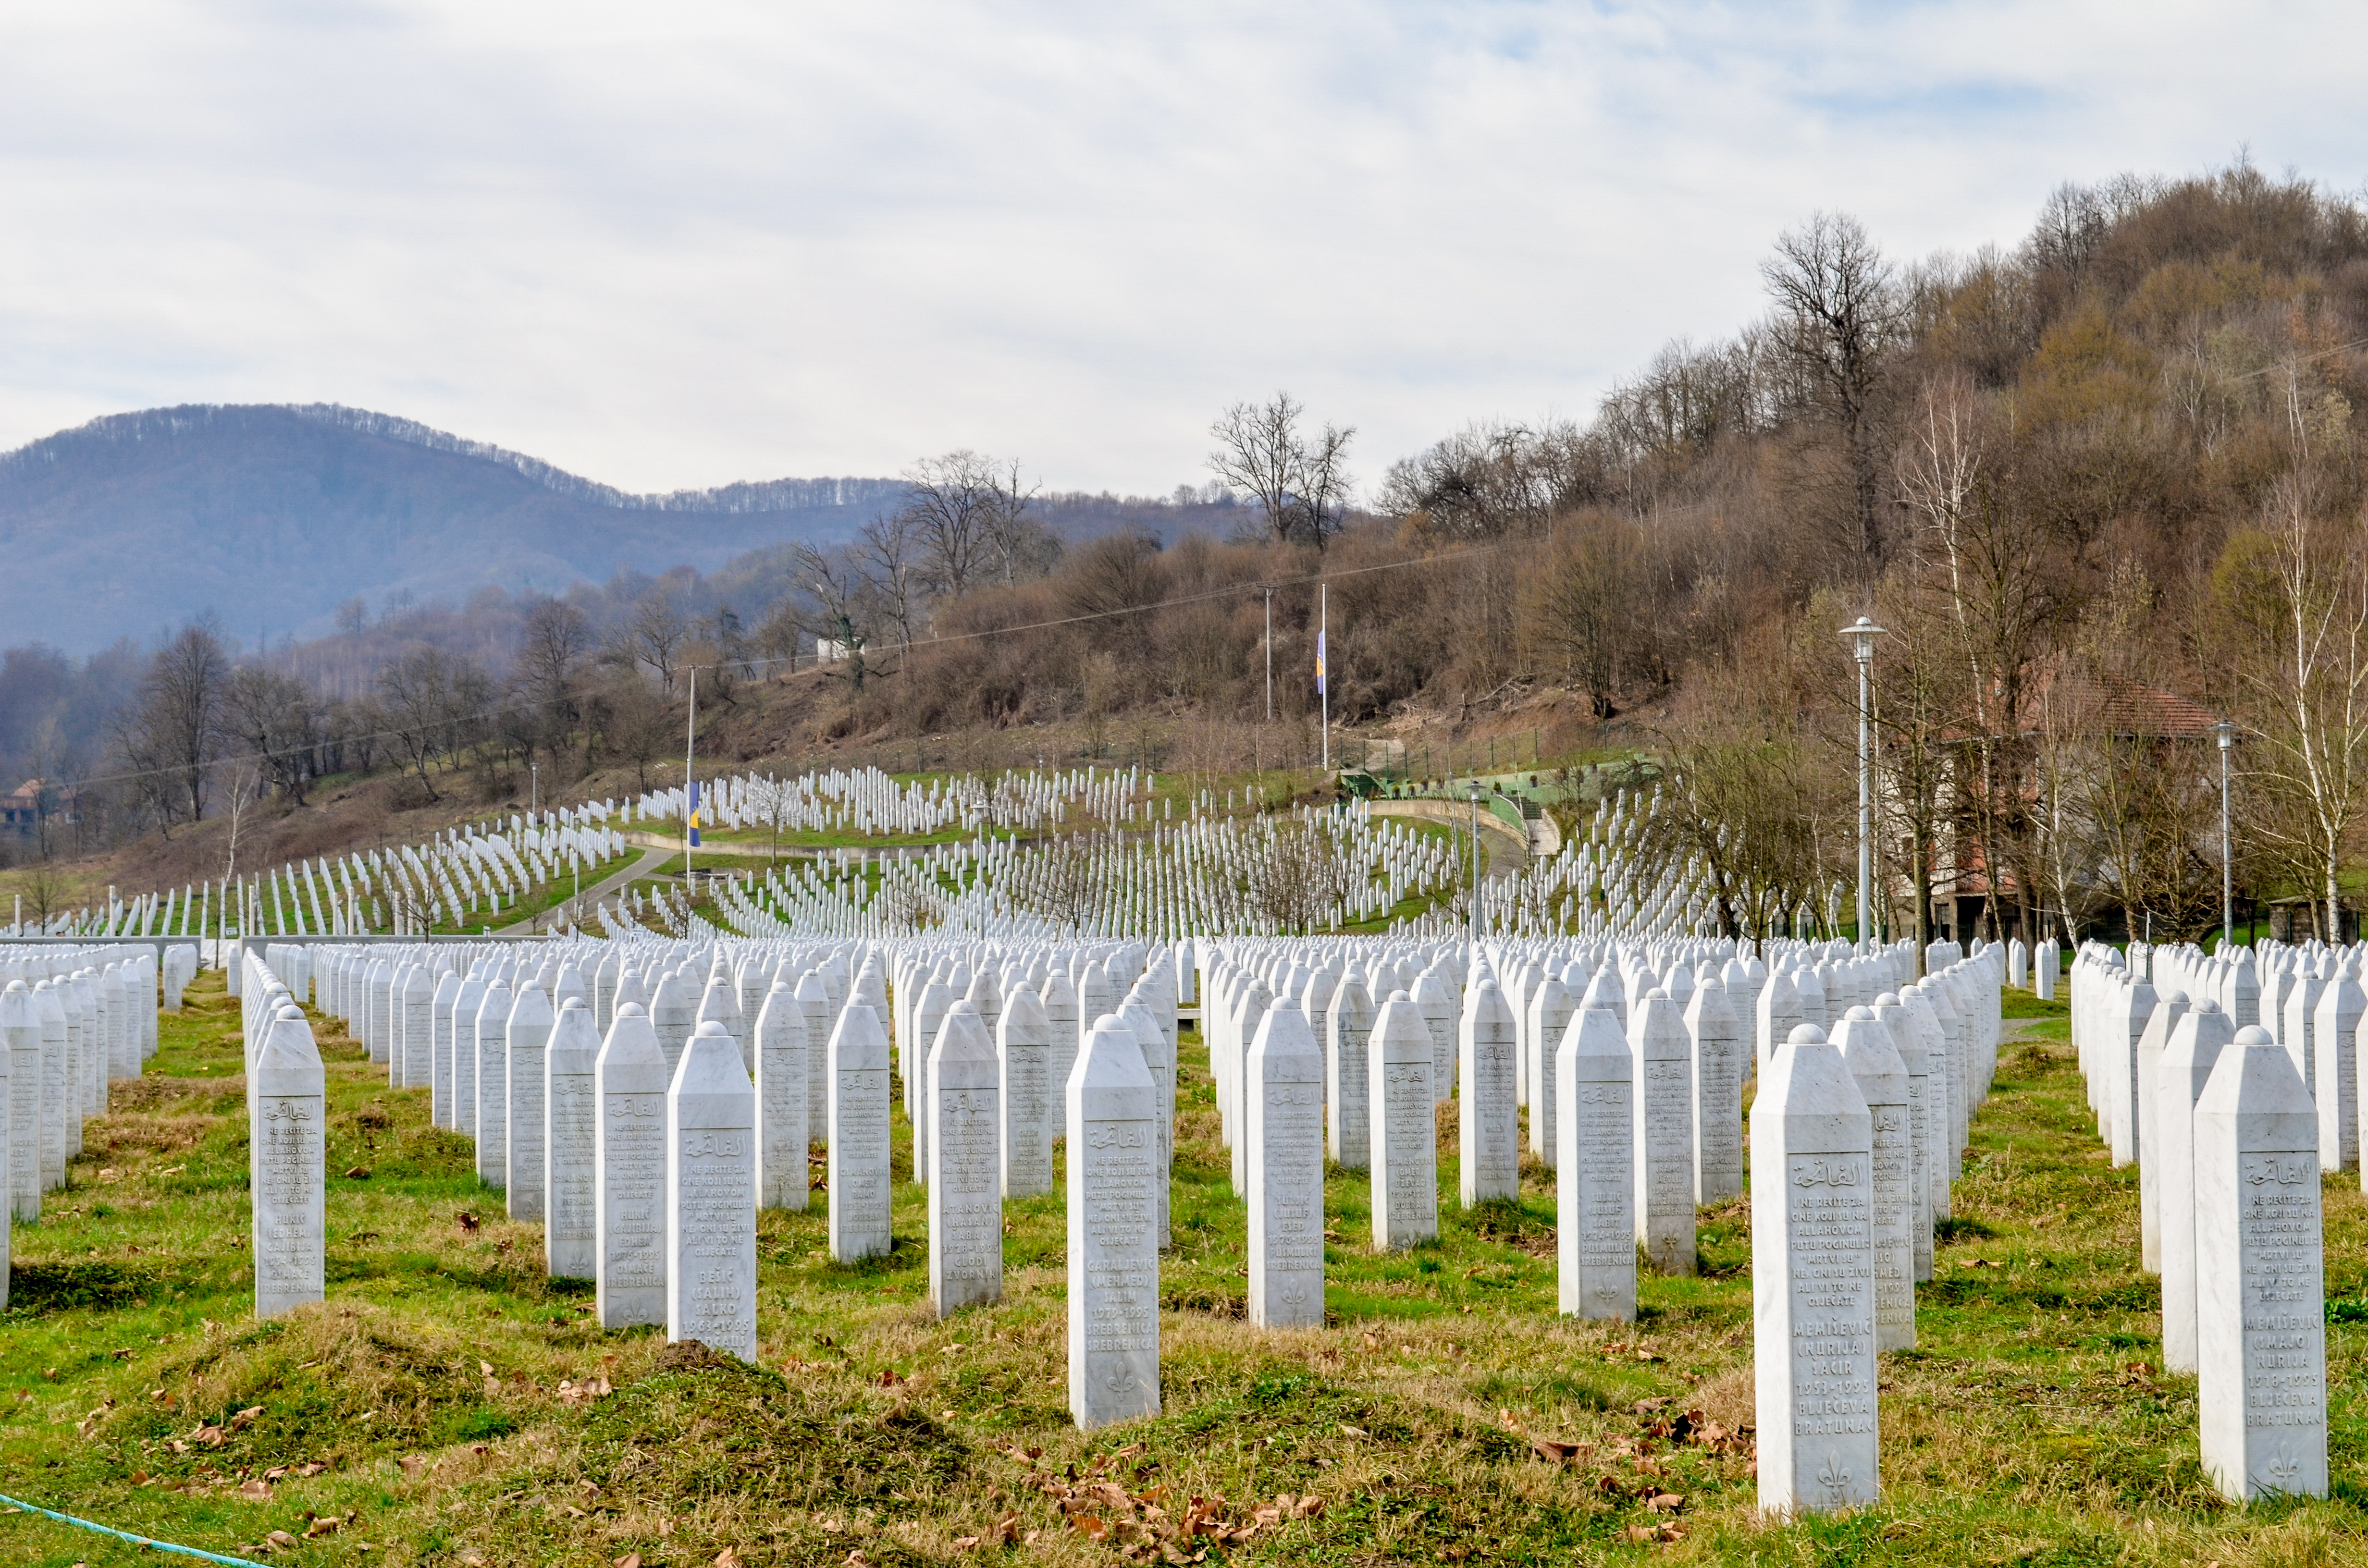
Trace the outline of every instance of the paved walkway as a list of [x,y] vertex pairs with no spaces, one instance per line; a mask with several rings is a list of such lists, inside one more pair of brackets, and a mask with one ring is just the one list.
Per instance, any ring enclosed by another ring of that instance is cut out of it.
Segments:
[[[678,849],[647,848],[629,866],[582,891],[575,900],[580,908],[588,910],[607,897],[678,853]],[[497,935],[529,935],[535,931],[539,922],[549,920],[566,906],[564,903],[528,919],[499,929]]]
[[[1483,841],[1488,851],[1486,876],[1491,879],[1519,873],[1529,862],[1531,848],[1523,832],[1483,807],[1479,814]],[[1431,822],[1466,833],[1471,830],[1472,813],[1469,803],[1416,798],[1412,800],[1374,800],[1366,803],[1371,813],[1377,816],[1401,816]]]

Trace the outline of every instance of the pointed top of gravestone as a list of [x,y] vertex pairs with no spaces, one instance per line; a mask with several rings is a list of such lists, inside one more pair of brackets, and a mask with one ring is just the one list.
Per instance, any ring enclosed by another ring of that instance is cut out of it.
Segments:
[[508,1015],[508,1022],[513,1026],[523,1024],[530,1026],[552,1024],[554,1017],[548,995],[540,988],[529,986],[518,992],[515,1002]]
[[929,1051],[928,1059],[933,1063],[962,1062],[992,1062],[997,1059],[981,1014],[976,1006],[966,997],[954,1002],[946,1014]]
[[830,1035],[829,1047],[832,1060],[841,1068],[885,1069],[888,1065],[888,1043],[876,1013],[869,1004],[852,1001],[841,1011]]
[[737,1046],[722,1025],[712,1020],[701,1022],[685,1046],[669,1091],[677,1096],[752,1095],[752,1085]]
[[548,1069],[554,1074],[592,1072],[603,1045],[590,1011],[581,998],[569,997],[560,1010],[549,1041]]
[[600,1065],[664,1067],[664,1057],[654,1027],[645,1010],[639,1003],[626,1003],[618,1007],[598,1060]]
[[2304,1138],[2316,1146],[2317,1108],[2286,1051],[2260,1025],[2243,1027],[2223,1051],[2196,1107],[2196,1115],[2279,1118],[2281,1126],[2261,1128],[2260,1141],[2250,1128],[2239,1135],[2243,1145],[2263,1147],[2304,1147]]
[[1150,1089],[1155,1086],[1144,1055],[1132,1030],[1118,1016],[1106,1014],[1098,1019],[1087,1034],[1071,1073],[1067,1086],[1090,1090],[1133,1088]]
[[1569,1058],[1575,1081],[1627,1080],[1633,1072],[1629,1048],[1617,1015],[1606,1006],[1585,1006],[1575,1013],[1564,1037],[1570,1048]]

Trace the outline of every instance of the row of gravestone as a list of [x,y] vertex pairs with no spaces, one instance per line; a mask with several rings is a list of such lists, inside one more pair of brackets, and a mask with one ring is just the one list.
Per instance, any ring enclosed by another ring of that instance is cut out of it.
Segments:
[[2067,996],[2073,1041],[2112,1165],[2140,1169],[2141,1268],[2160,1278],[2164,1369],[2197,1375],[2201,1460],[2223,1494],[2239,1502],[2267,1494],[2326,1496],[2329,1485],[2321,1175],[2355,1164],[2362,949],[2271,944],[2209,955],[2191,944],[2115,949],[2087,942],[2074,954]]
[[39,1222],[44,1196],[66,1184],[68,1163],[82,1152],[85,1120],[107,1114],[112,1080],[136,1078],[156,1049],[160,977],[166,1004],[177,1009],[181,985],[193,967],[193,950],[172,949],[162,966],[151,943],[0,947],[0,1311],[6,1307],[14,1224]]
[[[761,1202],[803,1207],[803,1183],[766,1187],[763,1150],[781,1131],[802,1150],[801,1096],[764,1094],[767,1078],[804,1085],[814,1030],[786,971],[818,991],[834,959],[861,965],[824,1040],[831,1249],[843,1261],[887,1248],[889,1038],[871,1003],[879,953],[690,950],[655,944],[460,954],[484,993],[471,1018],[443,973],[428,997],[431,1075],[444,1082],[435,1019],[457,1017],[439,1038],[503,1041],[477,1061],[479,1143],[497,1118],[507,1131],[498,1179],[513,1198],[533,1178],[552,1271],[594,1276],[604,1324],[654,1323],[753,1358],[755,1210]],[[916,1175],[928,1183],[931,1297],[941,1312],[1000,1296],[1000,1199],[1049,1178],[1049,1146],[1014,1151],[1042,1123],[1014,1108],[1058,1076],[1069,1161],[1073,1411],[1088,1426],[1157,1410],[1157,1275],[1172,1141],[1174,1000],[1196,971],[1155,962],[1084,1035],[1067,1072],[1038,992],[1100,1000],[1146,955],[1127,949],[1064,959],[912,945],[886,956],[911,1006],[892,1020],[918,1105]],[[1606,950],[1535,1082],[1556,1104],[1563,1310],[1586,1316],[1633,1316],[1637,1252],[1691,1268],[1698,1062],[1718,1034],[1725,985],[1713,951],[1699,954]],[[1934,1064],[1960,1061],[1977,1100],[1996,1060],[1996,954],[1847,1009],[1833,1031],[1866,1125],[1863,1173],[1844,1184],[1855,1208],[1763,1228],[1808,1256],[1759,1260],[1761,1280],[1825,1280],[1804,1301],[1829,1311],[1785,1368],[1833,1370],[1833,1338],[1864,1350],[1913,1344],[1913,1279],[1929,1276],[1932,1198],[1946,1199],[1941,1145],[1953,1142]],[[1209,1028],[1214,1062],[1248,1030],[1233,1078],[1248,1214],[1251,1317],[1271,1326],[1322,1321],[1325,1129],[1341,1106],[1337,1066],[1360,1021],[1362,976],[1397,977],[1386,943],[1343,973],[1323,1010],[1335,1074],[1331,1086],[1305,1011],[1289,996],[1341,949],[1272,941],[1209,946]],[[1364,1060],[1376,1245],[1403,1246],[1436,1234],[1435,1034],[1415,995],[1395,988],[1349,1055]],[[1457,1025],[1463,1148],[1510,1152],[1519,1039],[1496,969],[1527,955],[1456,948],[1429,957],[1471,964]],[[405,1027],[393,996],[415,987],[382,953],[314,951],[333,1006],[355,1006],[365,1031]],[[1763,1074],[1825,1036],[1791,1019],[1819,978],[1782,953],[1759,991],[1784,1044],[1763,1054]],[[643,969],[661,993],[705,960],[702,1012],[672,1063],[641,991]],[[1831,1496],[1808,1488],[1782,1506],[1857,1501],[1873,1478],[1872,1382],[1847,1426],[1864,1446],[1821,1470],[1859,1479]],[[299,1068],[319,1073],[301,1012],[272,1000],[277,982],[258,961],[256,983]],[[745,1045],[727,1027],[731,997],[752,962],[771,983]],[[538,1137],[515,1137],[524,1098],[493,1109],[485,1091],[535,1074]],[[1763,1352],[1763,1423],[1797,1426],[1806,1403],[1766,1407],[1775,1362]],[[581,979],[614,974],[605,1040]],[[258,1112],[264,1129],[319,1124],[284,1110]],[[1842,1309],[1853,1279],[1862,1284],[1863,1334]],[[258,1100],[279,1080],[260,1040]],[[318,1158],[281,1162],[317,1187]],[[1655,979],[1695,988],[1682,1011]],[[318,1239],[317,1203],[290,1234]],[[267,1246],[258,1250],[258,1309],[266,1307]],[[539,1154],[538,1180],[513,1164],[527,1148]],[[1470,1183],[1467,1202],[1510,1195]],[[284,1189],[258,1179],[258,1207]],[[1830,1167],[1849,1148],[1813,1150]]]

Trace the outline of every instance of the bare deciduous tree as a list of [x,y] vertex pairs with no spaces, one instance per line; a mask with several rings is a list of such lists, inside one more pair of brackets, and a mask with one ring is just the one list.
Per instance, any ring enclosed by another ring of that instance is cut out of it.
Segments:
[[689,624],[668,594],[654,592],[643,597],[625,631],[626,644],[632,657],[650,667],[657,675],[665,692],[670,696],[675,688],[676,665],[680,648],[690,633]]
[[2239,672],[2250,699],[2249,728],[2260,743],[2260,760],[2252,770],[2289,808],[2262,814],[2260,830],[2289,837],[2308,853],[2330,931],[2340,931],[2341,853],[2368,807],[2368,557],[2359,522],[2345,526],[2325,517],[2322,486],[2307,469],[2296,469],[2280,476],[2271,490],[2261,529],[2232,539],[2214,574],[2214,597],[2241,641]]
[[1345,458],[1356,430],[1326,425],[1318,433],[1304,437],[1299,424],[1305,408],[1283,390],[1264,404],[1243,403],[1229,407],[1210,428],[1218,444],[1206,461],[1219,482],[1257,500],[1269,537],[1277,543],[1301,540],[1322,546],[1339,526],[1348,494]]
[[1856,218],[1819,211],[1805,225],[1780,235],[1774,255],[1763,267],[1763,277],[1779,307],[1774,342],[1824,405],[1843,441],[1852,483],[1851,548],[1862,580],[1871,583],[1879,557],[1878,481],[1873,426],[1874,403],[1886,353],[1896,339],[1902,318],[1891,267]]

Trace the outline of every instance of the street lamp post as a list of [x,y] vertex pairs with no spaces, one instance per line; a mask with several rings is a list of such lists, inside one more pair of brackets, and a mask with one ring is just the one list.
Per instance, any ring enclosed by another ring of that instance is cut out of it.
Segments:
[[2237,725],[2224,718],[2212,727],[2217,740],[2220,767],[2220,802],[2223,873],[2223,950],[2233,943],[2232,848],[2230,832],[2229,779],[2229,757],[2236,739]]
[[1871,669],[1875,640],[1885,631],[1862,614],[1854,625],[1842,629],[1840,635],[1850,639],[1859,674],[1859,823],[1858,842],[1857,940],[1854,950],[1862,955],[1871,949],[1873,799],[1872,769]]

